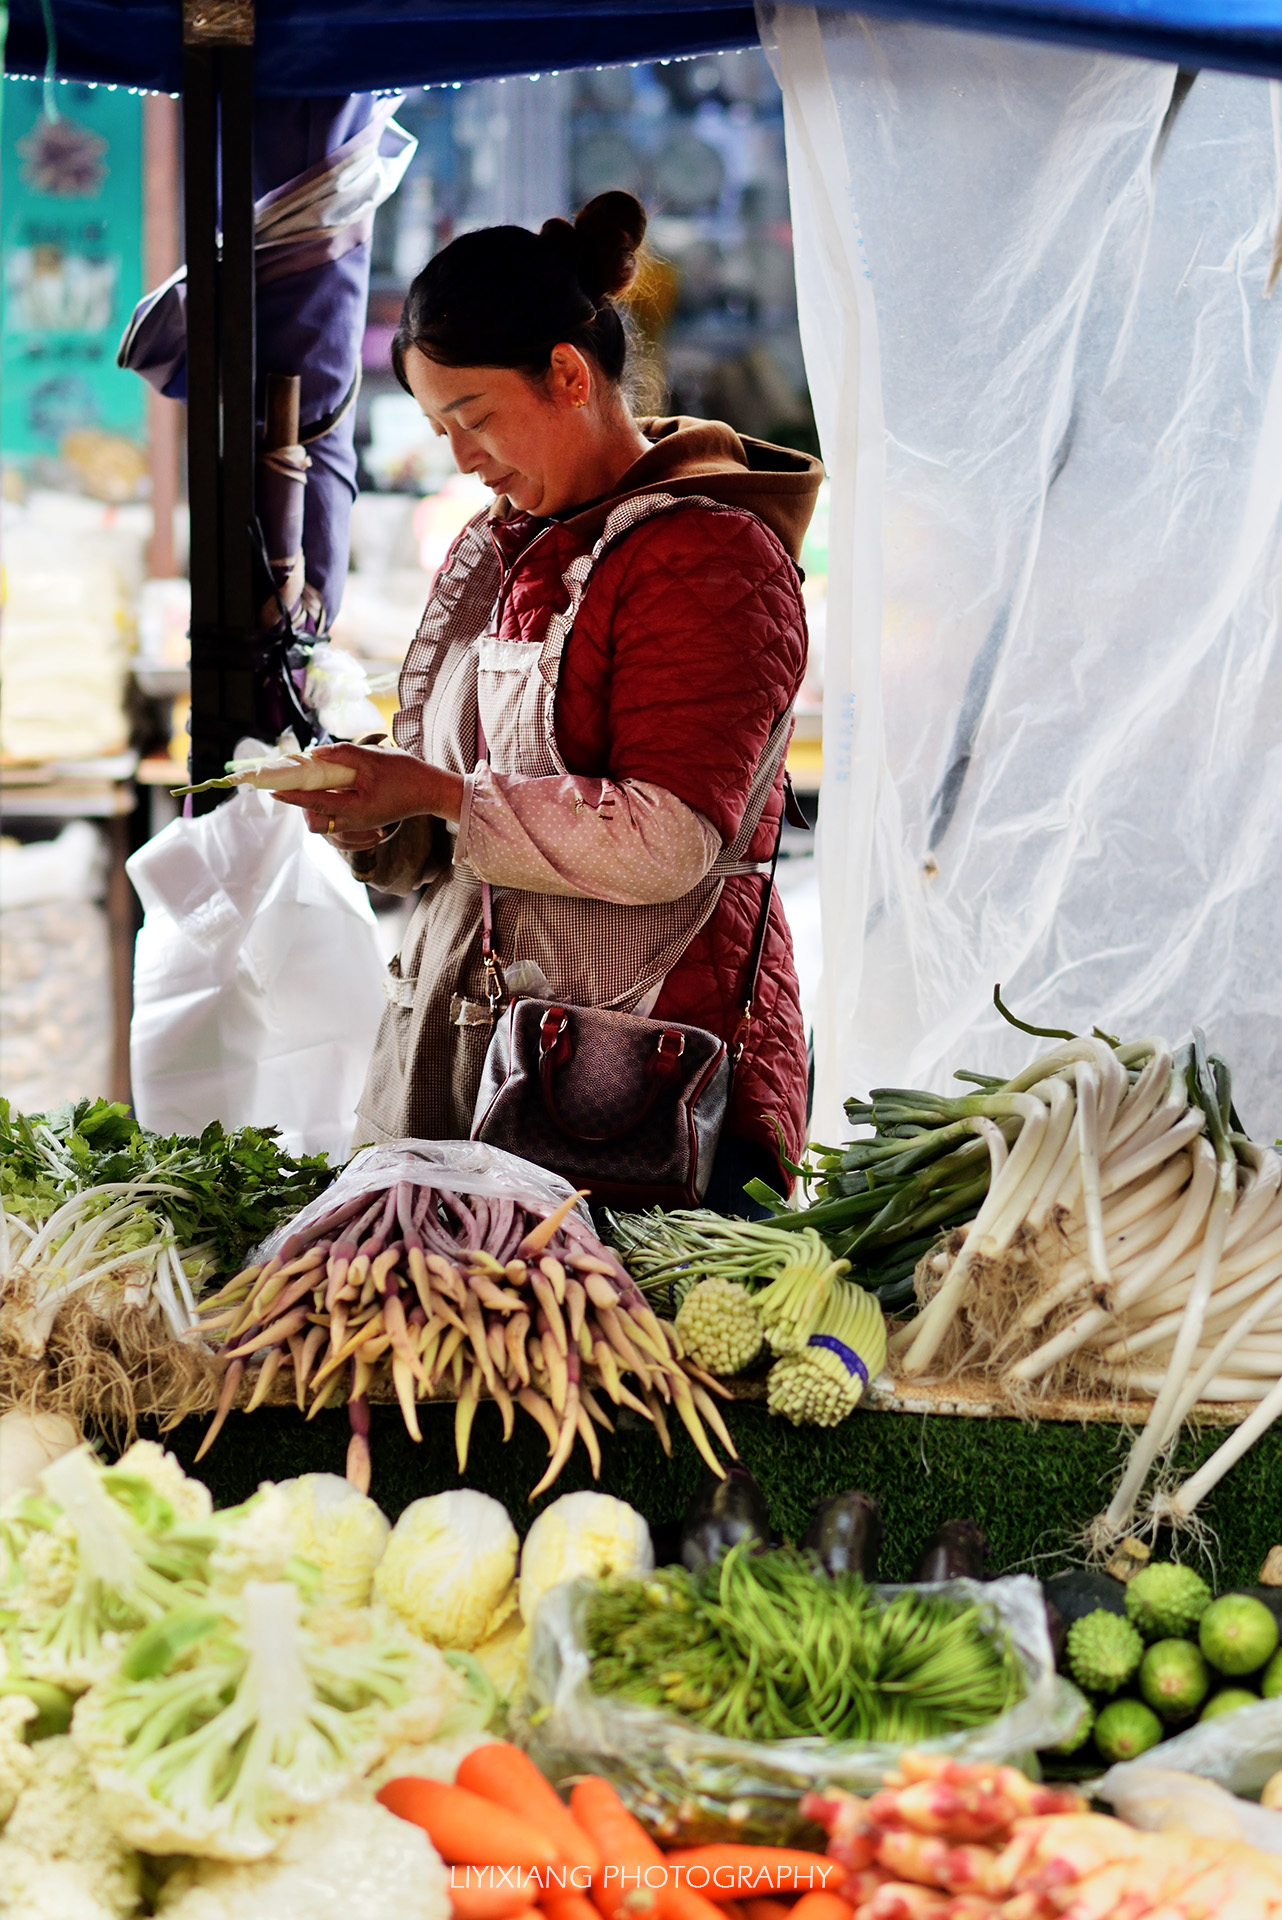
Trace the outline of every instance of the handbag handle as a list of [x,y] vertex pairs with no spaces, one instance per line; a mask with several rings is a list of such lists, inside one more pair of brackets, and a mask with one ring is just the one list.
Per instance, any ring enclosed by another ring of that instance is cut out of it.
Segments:
[[574,1057],[574,1045],[569,1029],[569,1010],[553,1005],[545,1010],[540,1026],[539,1045],[539,1074],[544,1103],[552,1122],[564,1135],[582,1144],[609,1145],[619,1142],[642,1125],[678,1074],[678,1064],[685,1050],[685,1035],[674,1029],[661,1030],[653,1053],[645,1068],[651,1084],[638,1110],[618,1127],[603,1133],[591,1133],[568,1122],[559,1109],[554,1078],[558,1069]]

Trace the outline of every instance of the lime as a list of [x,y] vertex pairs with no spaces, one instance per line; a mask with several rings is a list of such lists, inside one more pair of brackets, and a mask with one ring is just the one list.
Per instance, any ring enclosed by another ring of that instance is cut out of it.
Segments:
[[1202,1614],[1198,1630],[1200,1648],[1208,1663],[1223,1675],[1238,1677],[1255,1672],[1269,1661],[1278,1646],[1279,1632],[1276,1619],[1267,1606],[1249,1595],[1229,1594],[1214,1601]]
[[1242,1707],[1258,1703],[1258,1696],[1245,1689],[1239,1688],[1226,1688],[1213,1695],[1207,1702],[1199,1716],[1199,1720],[1204,1721],[1235,1711]]
[[1282,1696],[1282,1647],[1270,1659],[1261,1677],[1260,1686],[1262,1697],[1267,1699]]
[[1102,1758],[1111,1763],[1128,1761],[1158,1744],[1163,1736],[1162,1726],[1156,1714],[1141,1701],[1129,1698],[1112,1701],[1100,1712],[1094,1727],[1095,1744]]
[[1147,1649],[1139,1670],[1138,1683],[1141,1696],[1164,1720],[1177,1720],[1195,1712],[1206,1698],[1210,1684],[1208,1668],[1200,1649],[1188,1640],[1170,1638],[1157,1641]]

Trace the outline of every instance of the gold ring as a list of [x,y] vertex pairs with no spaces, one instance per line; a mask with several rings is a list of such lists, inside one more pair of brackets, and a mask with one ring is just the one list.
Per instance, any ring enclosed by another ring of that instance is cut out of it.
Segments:
[[326,830],[326,837],[332,836],[335,830],[336,820],[334,816],[330,816]]

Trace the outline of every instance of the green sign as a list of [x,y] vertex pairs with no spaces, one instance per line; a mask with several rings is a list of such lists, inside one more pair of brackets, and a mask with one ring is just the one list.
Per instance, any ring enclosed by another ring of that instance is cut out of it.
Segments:
[[115,367],[118,338],[142,291],[143,198],[142,97],[102,86],[58,85],[54,90],[57,118],[46,118],[40,81],[5,79],[0,142],[2,181],[3,317],[0,326],[0,449],[7,455],[57,455],[68,433],[87,428],[143,439],[146,388],[138,376]]

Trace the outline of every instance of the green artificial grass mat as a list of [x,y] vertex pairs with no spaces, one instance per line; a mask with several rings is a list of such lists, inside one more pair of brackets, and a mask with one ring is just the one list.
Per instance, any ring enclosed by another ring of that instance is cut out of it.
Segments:
[[[750,1402],[723,1408],[744,1464],[760,1482],[779,1534],[798,1539],[818,1498],[857,1486],[877,1496],[887,1528],[880,1569],[884,1578],[907,1577],[922,1545],[945,1519],[974,1518],[990,1537],[992,1570],[1048,1574],[1082,1558],[1075,1546],[1090,1519],[1106,1505],[1127,1445],[1127,1435],[1115,1423],[1073,1424],[859,1411],[837,1429],[794,1428]],[[526,1498],[546,1465],[546,1441],[519,1411],[513,1441],[503,1444],[498,1409],[488,1401],[477,1409],[466,1474],[456,1471],[452,1405],[420,1405],[421,1445],[410,1441],[394,1405],[371,1408],[372,1495],[393,1519],[412,1499],[465,1485],[491,1494],[505,1504],[520,1532],[552,1498],[594,1484],[581,1442],[552,1490],[532,1507]],[[233,1414],[205,1461],[192,1466],[207,1421],[187,1420],[164,1439],[183,1464],[207,1482],[219,1507],[245,1499],[259,1483],[317,1470],[343,1474],[348,1434],[345,1410],[326,1411],[307,1423],[293,1409],[263,1408],[248,1416]],[[1221,1587],[1254,1582],[1268,1549],[1282,1538],[1282,1429],[1264,1435],[1201,1505],[1204,1540],[1187,1537],[1179,1552]],[[674,1458],[667,1461],[649,1424],[625,1410],[615,1434],[601,1434],[603,1464],[599,1487],[635,1505],[657,1530],[678,1524],[704,1470],[703,1463],[674,1419]],[[1173,1465],[1180,1478],[1195,1470],[1226,1437],[1226,1428],[1184,1432]]]

